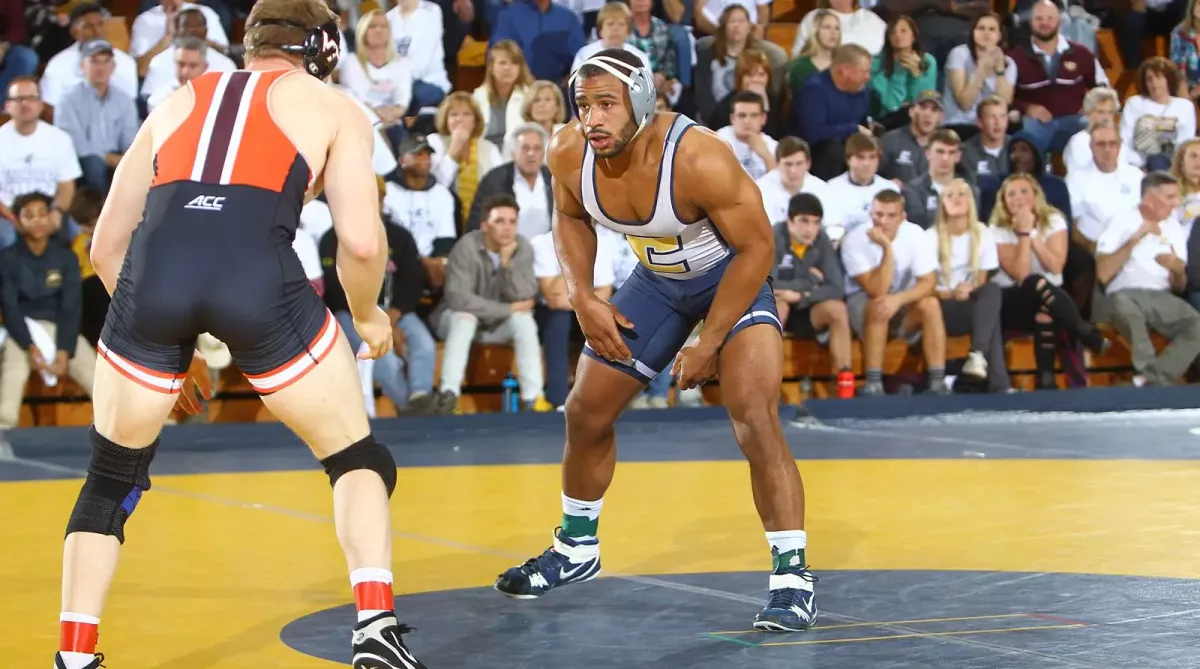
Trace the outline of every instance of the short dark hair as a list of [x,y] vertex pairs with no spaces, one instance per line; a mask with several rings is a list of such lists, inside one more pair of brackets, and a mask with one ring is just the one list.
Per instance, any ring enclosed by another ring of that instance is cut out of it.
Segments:
[[1158,170],[1147,173],[1142,180],[1141,185],[1141,196],[1144,197],[1149,191],[1163,186],[1179,184],[1179,180],[1167,171]]
[[886,189],[879,192],[874,196],[873,201],[883,204],[904,204],[904,198],[901,192],[889,189]]
[[492,211],[498,208],[511,208],[519,213],[520,209],[519,205],[516,199],[511,195],[501,193],[487,197],[483,202],[481,214],[484,221],[488,219]]
[[814,216],[818,218],[823,218],[823,206],[819,198],[812,194],[801,192],[792,197],[789,202],[788,209],[788,217],[789,219],[802,215]]
[[75,6],[70,12],[68,18],[68,25],[72,24],[80,18],[92,14],[103,14],[103,10],[100,5],[92,2],[84,2]]
[[14,200],[11,207],[14,217],[19,219],[23,209],[36,202],[42,202],[50,210],[53,206],[54,201],[52,196],[40,191],[34,191],[17,196]]
[[69,208],[68,214],[82,225],[94,225],[100,216],[105,200],[105,194],[100,190],[91,186],[83,186],[78,189]]
[[807,158],[811,161],[811,148],[807,141],[801,138],[793,136],[784,136],[778,143],[775,154],[776,160],[781,160],[797,153],[803,152]]
[[765,111],[766,107],[765,102],[760,94],[756,92],[748,90],[744,90],[736,92],[731,101],[731,111],[735,108],[738,103],[755,104],[759,106],[760,110]]
[[[636,68],[641,68],[645,65],[638,56],[622,48],[604,49],[592,55],[588,60],[600,57],[608,57]],[[578,78],[582,79],[611,73],[602,67],[590,62],[585,64],[581,65],[577,73]]]

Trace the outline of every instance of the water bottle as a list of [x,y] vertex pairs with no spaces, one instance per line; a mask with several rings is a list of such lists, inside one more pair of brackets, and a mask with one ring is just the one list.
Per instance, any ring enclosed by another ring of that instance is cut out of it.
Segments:
[[502,381],[502,412],[519,412],[519,384],[515,376],[510,371]]

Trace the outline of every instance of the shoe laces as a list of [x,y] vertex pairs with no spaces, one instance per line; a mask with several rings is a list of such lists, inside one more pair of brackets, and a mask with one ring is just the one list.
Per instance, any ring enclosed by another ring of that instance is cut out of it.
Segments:
[[[795,588],[778,588],[780,589],[771,590],[767,608],[778,609],[786,609],[791,607],[795,597],[799,590]],[[801,570],[790,570],[784,573],[793,574],[810,583],[815,583],[820,579],[806,568]]]
[[560,560],[562,556],[551,548],[546,549],[541,555],[530,559],[523,563],[520,569],[522,573],[528,576],[545,571]]

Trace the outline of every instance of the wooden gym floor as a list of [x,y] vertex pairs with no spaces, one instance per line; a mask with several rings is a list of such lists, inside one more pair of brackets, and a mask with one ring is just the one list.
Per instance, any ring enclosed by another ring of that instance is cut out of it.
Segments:
[[[618,426],[621,463],[600,522],[606,577],[528,602],[510,601],[489,588],[501,570],[545,549],[559,517],[560,415],[524,414],[379,421],[376,434],[394,452],[402,470],[393,504],[398,613],[412,627],[411,646],[431,668],[600,667],[1185,667],[1200,664],[1200,547],[1197,452],[1200,411],[1067,415],[1031,414],[851,422],[784,429],[806,479],[810,562],[819,577],[820,624],[805,634],[767,636],[748,631],[755,612],[764,604],[769,555],[749,493],[747,470],[719,408],[637,413]],[[297,441],[276,424],[178,426],[167,429],[154,469],[153,486],[130,523],[120,571],[101,627],[100,648],[112,668],[345,667],[353,612],[344,564],[334,535],[327,479]],[[62,535],[88,459],[85,431],[77,427],[12,431],[16,458],[0,463],[0,505],[9,510],[8,549],[1,554],[0,656],[7,667],[49,667],[57,636]]]

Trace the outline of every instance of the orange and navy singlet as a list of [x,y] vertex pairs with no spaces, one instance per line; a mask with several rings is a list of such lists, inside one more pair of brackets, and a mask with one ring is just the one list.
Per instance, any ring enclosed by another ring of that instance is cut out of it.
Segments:
[[270,116],[267,100],[270,87],[292,70],[206,73],[189,82],[195,102],[189,117],[165,140],[155,155],[154,176],[141,223],[133,235],[99,342],[99,353],[127,377],[148,388],[166,393],[178,393],[192,359],[197,335],[208,332],[229,346],[234,362],[261,395],[277,391],[302,377],[334,348],[338,326],[308,280],[292,245],[312,175],[307,162]]

